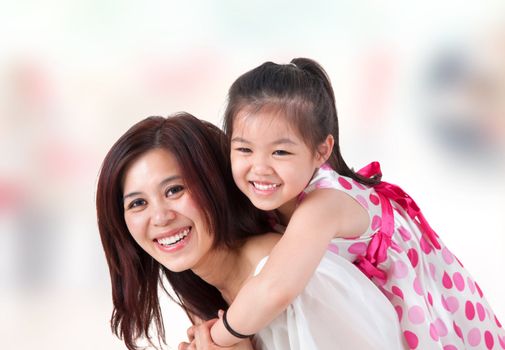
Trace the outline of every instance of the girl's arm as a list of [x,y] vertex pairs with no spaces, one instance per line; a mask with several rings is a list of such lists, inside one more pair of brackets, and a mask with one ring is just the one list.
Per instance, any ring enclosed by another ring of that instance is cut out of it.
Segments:
[[[276,318],[296,297],[304,289],[320,262],[332,237],[355,237],[361,235],[369,225],[369,218],[367,213],[353,198],[341,191],[330,189],[317,189],[308,194],[294,212],[283,236],[272,250],[267,262],[259,274],[251,278],[245,283],[228,309],[227,318],[229,325],[237,332],[244,334],[254,334],[263,328]],[[227,331],[221,318],[211,327],[211,336],[215,343],[224,346],[228,346],[236,343],[240,340]]]

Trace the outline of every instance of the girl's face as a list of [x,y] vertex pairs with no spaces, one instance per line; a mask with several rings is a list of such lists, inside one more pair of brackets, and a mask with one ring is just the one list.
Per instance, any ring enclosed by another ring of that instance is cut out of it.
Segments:
[[231,160],[233,176],[237,185],[256,207],[263,210],[271,210],[278,209],[283,216],[289,218],[294,210],[297,196],[302,192],[309,182],[317,168],[323,164],[324,160],[320,153],[309,148],[301,138],[281,115],[263,109],[253,114],[240,111],[235,118],[231,141]]
[[130,164],[125,173],[123,198],[124,216],[128,229],[135,240],[144,250],[161,264],[171,271],[178,272],[188,269],[197,269],[204,261],[211,249],[213,239],[208,230],[202,211],[193,200],[187,188],[175,157],[168,151],[159,148],[148,151]]

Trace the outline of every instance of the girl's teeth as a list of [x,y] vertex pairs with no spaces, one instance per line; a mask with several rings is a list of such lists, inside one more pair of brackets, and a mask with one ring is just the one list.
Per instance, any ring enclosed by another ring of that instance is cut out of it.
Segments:
[[255,182],[253,182],[253,184],[257,189],[262,190],[270,190],[275,188],[279,186],[278,184],[263,184]]
[[189,228],[186,229],[176,234],[169,237],[161,238],[156,241],[162,245],[166,245],[164,246],[172,245],[178,242],[187,236],[189,232]]

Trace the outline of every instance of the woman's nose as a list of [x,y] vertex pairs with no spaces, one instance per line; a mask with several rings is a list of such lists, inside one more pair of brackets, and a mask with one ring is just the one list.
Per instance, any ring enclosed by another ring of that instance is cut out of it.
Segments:
[[155,226],[165,226],[169,224],[170,222],[176,218],[176,215],[175,211],[170,208],[166,207],[168,206],[159,205],[154,208],[153,215],[152,219]]

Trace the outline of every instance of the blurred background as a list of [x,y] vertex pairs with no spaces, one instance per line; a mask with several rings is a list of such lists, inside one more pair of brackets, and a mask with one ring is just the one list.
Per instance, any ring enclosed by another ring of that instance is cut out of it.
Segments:
[[[228,88],[237,76],[267,60],[283,63],[300,56],[316,59],[328,71],[334,85],[341,126],[341,148],[348,163],[358,168],[376,159],[381,162],[385,180],[402,185],[416,200],[439,235],[476,278],[501,321],[505,321],[505,284],[502,271],[505,261],[505,1],[491,1],[293,1],[129,1],[109,0],[99,1],[25,0],[0,3],[0,196],[0,342],[5,349],[125,349],[122,343],[111,334],[108,322],[112,311],[109,277],[96,225],[94,200],[97,177],[102,159],[115,140],[137,121],[151,115],[166,115],[183,110],[220,125]],[[168,349],[175,349],[189,323],[182,312],[166,299],[164,304]]]

